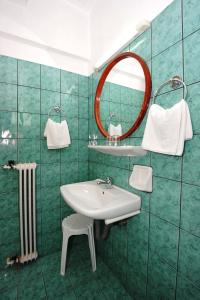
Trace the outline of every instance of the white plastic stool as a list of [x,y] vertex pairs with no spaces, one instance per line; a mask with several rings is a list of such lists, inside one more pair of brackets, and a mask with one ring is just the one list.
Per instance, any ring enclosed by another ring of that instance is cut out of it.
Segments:
[[70,236],[75,235],[79,235],[84,234],[88,235],[88,239],[91,257],[92,267],[93,272],[97,271],[96,270],[96,260],[95,247],[93,229],[93,219],[87,217],[80,214],[73,214],[68,217],[64,219],[62,223],[63,239],[62,249],[61,260],[61,275],[65,276],[66,260],[67,254],[68,240]]

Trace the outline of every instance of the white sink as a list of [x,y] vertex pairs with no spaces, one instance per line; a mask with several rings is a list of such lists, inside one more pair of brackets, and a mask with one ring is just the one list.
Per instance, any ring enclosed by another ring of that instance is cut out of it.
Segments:
[[88,148],[91,149],[95,150],[102,153],[118,156],[143,156],[147,154],[147,151],[145,150],[140,146],[116,146],[98,145],[89,145]]
[[136,195],[114,185],[109,190],[104,184],[100,185],[97,184],[98,179],[93,181],[90,181],[78,183],[64,185],[60,187],[61,194],[67,204],[78,213],[88,216],[94,219],[100,219],[105,220],[106,224],[112,223],[129,217],[140,213],[141,204],[141,200],[140,196]]

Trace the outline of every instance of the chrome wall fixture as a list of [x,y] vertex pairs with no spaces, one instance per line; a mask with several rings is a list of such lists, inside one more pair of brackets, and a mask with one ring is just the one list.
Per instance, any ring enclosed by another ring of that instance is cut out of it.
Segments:
[[156,91],[153,97],[153,103],[155,103],[155,100],[162,88],[169,84],[173,89],[175,89],[179,88],[182,84],[184,88],[184,97],[186,100],[187,94],[187,87],[185,83],[180,76],[177,75],[173,77],[167,81],[162,84]]

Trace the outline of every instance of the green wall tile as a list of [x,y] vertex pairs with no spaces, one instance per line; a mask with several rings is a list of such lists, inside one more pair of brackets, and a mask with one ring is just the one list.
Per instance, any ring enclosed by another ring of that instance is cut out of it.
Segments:
[[121,87],[119,85],[112,83],[110,83],[110,98],[112,102],[115,102],[120,103],[121,97]]
[[182,158],[177,156],[174,156],[164,155],[156,153],[152,153],[151,158],[151,164],[153,168],[153,174],[156,176],[158,176],[170,179],[176,180],[180,180],[181,178],[181,166]]
[[18,217],[13,218],[15,217],[10,218],[8,217],[7,216],[6,221],[4,219],[0,219],[1,237],[0,241],[0,245],[4,245],[11,243],[16,243],[19,239],[19,226]]
[[[182,42],[180,42],[172,46],[160,54],[154,57],[152,61],[152,76],[153,92],[159,88],[162,83],[163,83],[170,78],[176,75],[178,75],[182,77],[183,70],[182,59]],[[165,92],[171,90],[171,86],[166,86],[168,87],[163,88],[161,92]],[[160,71],[160,69],[162,65],[162,69]]]
[[60,215],[60,211],[59,207],[54,209],[52,206],[50,210],[50,208],[48,208],[42,211],[42,235],[44,235],[49,232],[53,232],[60,229],[61,224]]
[[53,110],[51,112],[50,109],[55,106],[60,106],[60,93],[51,91],[43,90],[41,90],[41,113],[44,114],[48,114],[49,112],[50,111],[50,116],[55,115],[59,115],[59,113],[58,113]]
[[200,238],[200,223],[199,219],[200,201],[200,187],[190,185],[186,184],[183,184],[182,188],[181,207],[181,227],[186,230],[193,234],[198,235]]
[[187,102],[189,107],[191,119],[192,123],[193,133],[198,134],[200,134],[200,125],[199,114],[198,114],[200,107],[199,100],[198,102],[200,95],[200,83],[196,83],[189,86],[188,87],[188,93]]
[[178,278],[177,282],[177,286],[176,299],[179,300],[186,300],[190,299],[197,300],[200,298],[200,289],[199,289],[191,282],[183,277],[184,276],[179,275]]
[[78,159],[80,162],[87,161],[88,161],[88,143],[87,141],[79,140],[78,145]]
[[200,238],[192,235],[189,233],[182,230],[181,229],[180,236],[180,248],[179,252],[178,271],[181,273],[187,278],[193,282],[196,286],[200,288],[200,275],[199,271],[200,265],[200,255],[199,251],[200,243]]
[[180,195],[181,183],[163,178],[153,177],[153,191],[151,195],[150,202],[150,209],[152,213],[176,225],[179,225],[180,211]]
[[88,115],[88,98],[83,97],[79,97],[79,105],[78,103],[79,111],[79,116],[80,118],[84,118],[88,119],[89,118]]
[[88,162],[86,161],[84,162],[79,162],[78,165],[78,181],[86,181],[90,178],[87,177],[89,176],[88,171]]
[[131,265],[131,266],[135,273],[140,273],[140,268],[144,268],[147,264],[148,252],[148,242],[149,220],[149,214],[143,211],[138,215],[130,219],[128,223],[128,256],[127,254],[128,260],[128,264]]
[[[60,188],[58,187],[49,187],[45,188],[42,188],[41,191],[41,199],[43,211],[49,210],[50,211],[52,209],[59,208],[60,206]],[[42,218],[44,222],[46,220]]]
[[61,70],[61,92],[67,93],[69,94],[73,94],[77,95],[78,93],[78,74]]
[[28,87],[19,86],[18,89],[18,109],[20,112],[39,113],[40,113],[40,89],[39,89]]
[[17,82],[17,60],[14,58],[9,57],[0,55],[0,82],[3,82],[16,84]]
[[0,200],[1,198],[0,205],[0,219],[7,218],[7,216],[13,217],[17,217],[18,213],[18,193],[16,192],[8,192],[6,193],[0,194]]
[[78,180],[78,162],[68,162],[70,163],[65,163],[61,165],[61,185],[63,185],[75,182]]
[[65,148],[61,149],[61,163],[65,163],[74,161],[78,161],[78,141],[76,140],[72,140],[70,146]]
[[8,84],[4,83],[0,83],[0,108],[1,110],[16,111],[17,109],[17,86],[15,85]]
[[198,150],[199,149],[200,141],[200,137],[199,135],[195,135],[192,140],[186,142],[185,147],[183,161],[183,181],[188,183],[200,185],[200,171],[199,167],[200,161],[200,154]]
[[181,0],[175,0],[172,4],[168,6],[165,10],[154,19],[152,23],[152,55],[154,55],[158,54],[167,48],[171,46],[176,43],[176,42],[181,40],[182,36],[182,26],[181,5]]
[[13,160],[17,161],[17,139],[0,139],[0,160],[1,164],[5,164],[8,160]]
[[60,70],[56,68],[51,67],[43,65],[41,65],[41,88],[43,89],[55,91],[60,91]]
[[186,36],[200,28],[200,8],[200,4],[198,0],[183,0],[183,34],[185,38]]
[[179,229],[173,225],[163,220],[152,215],[151,214],[150,221],[150,248],[152,252],[156,254],[163,260],[173,267],[176,268],[178,253],[178,251]]
[[79,75],[78,76],[78,90],[79,96],[88,97],[89,91],[89,80],[87,76]]
[[149,259],[148,278],[147,299],[164,299],[169,300],[174,299],[175,295],[176,275],[176,271],[167,264],[160,260],[158,256],[154,254],[151,254]]
[[21,138],[30,138],[28,139],[35,138],[40,138],[40,115],[38,114],[20,113],[18,113],[18,137]]
[[80,117],[79,121],[79,125],[78,123],[79,128],[78,133],[79,133],[78,137],[79,135],[79,139],[86,140],[88,140],[88,120],[86,119],[81,119]]
[[68,121],[68,118],[78,118],[78,96],[69,94],[61,94],[61,106],[63,110],[62,112],[62,116],[66,116],[65,117]]
[[200,38],[200,30],[198,30],[198,31],[189,36],[185,39],[184,40],[184,64],[185,80],[187,84],[190,84],[196,82],[200,80],[200,65],[199,58]]
[[130,45],[130,51],[135,53],[142,57],[145,61],[146,61],[151,58],[151,28],[148,29],[133,41]]
[[42,140],[41,143],[41,163],[60,163],[60,149],[48,149],[47,146],[47,142],[46,140]]
[[[78,134],[79,122],[78,118],[67,118],[68,127],[69,129],[70,138],[73,139],[77,139],[79,138]],[[84,123],[83,127],[84,125],[83,130],[84,128],[87,132],[87,129],[85,129],[85,124]],[[65,120],[66,118],[62,117],[63,120]]]
[[18,159],[21,163],[26,162],[33,162],[40,163],[40,140],[24,139],[18,139]]
[[35,63],[30,62],[21,60],[19,60],[18,63],[18,84],[21,85],[33,87],[40,87],[40,65]]
[[16,170],[5,170],[1,168],[0,171],[0,189],[1,193],[5,193],[9,191],[11,192],[13,191],[17,191],[18,189],[18,181],[17,172],[14,171]]
[[1,133],[2,138],[6,138],[6,139],[10,138],[14,138],[17,137],[17,113],[15,112],[0,111],[0,128],[2,135]]
[[58,164],[47,164],[41,165],[41,185],[42,187],[46,187],[59,186],[60,184],[60,164],[56,163]]

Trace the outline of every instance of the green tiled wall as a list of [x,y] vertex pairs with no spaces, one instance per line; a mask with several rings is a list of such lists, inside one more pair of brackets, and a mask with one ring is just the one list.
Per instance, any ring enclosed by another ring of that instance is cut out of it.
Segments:
[[[88,134],[88,77],[54,68],[8,57],[0,56],[0,128],[1,132],[0,145],[0,165],[4,164],[9,160],[15,160],[19,162],[35,161],[38,165],[37,170],[37,238],[39,255],[45,255],[57,250],[61,249],[61,220],[71,212],[60,195],[59,188],[61,184],[88,180],[88,150],[87,146]],[[18,176],[17,171],[4,170],[0,167],[0,268],[5,267],[5,256],[20,254],[19,235],[18,189]],[[60,104],[63,110],[62,114],[52,113],[52,119],[58,122],[66,116],[72,141],[70,147],[59,150],[48,150],[46,140],[43,135],[50,107]]]
[[[200,5],[198,0],[174,0],[152,23],[152,27],[142,34],[130,43],[128,50],[136,52],[146,60],[151,69],[153,88],[153,92],[166,80],[175,75],[180,75],[186,83],[188,88],[188,95],[187,99],[193,124],[194,136],[191,141],[186,142],[184,155],[179,157],[150,153],[142,158],[114,157],[96,152],[89,151],[89,173],[90,179],[108,176],[113,177],[114,183],[130,191],[142,196],[142,209],[141,214],[129,220],[127,226],[113,226],[108,240],[98,243],[99,252],[109,266],[120,279],[134,299],[171,299],[191,300],[200,298],[200,184],[200,120],[199,116],[200,106],[200,61],[199,57],[200,49]],[[149,165],[153,167],[153,192],[150,194],[134,190],[127,183],[132,170],[133,164]],[[102,139],[94,121],[93,108],[94,93],[101,73],[95,73],[90,77],[91,85],[89,101],[89,132],[98,134],[99,139]],[[156,102],[166,108],[174,104],[183,97],[183,88],[172,91],[168,85],[157,98]],[[141,143],[145,121],[145,119],[139,129],[128,139],[123,142],[137,145]]]

